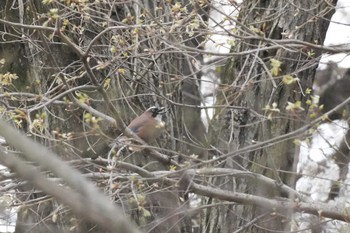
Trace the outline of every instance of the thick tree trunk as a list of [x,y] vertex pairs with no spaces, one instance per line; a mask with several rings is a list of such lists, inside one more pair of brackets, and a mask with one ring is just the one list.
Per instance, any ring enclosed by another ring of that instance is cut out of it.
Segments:
[[[166,2],[142,1],[130,4],[109,1],[66,1],[62,2],[34,0],[35,1],[1,1],[2,18],[8,21],[28,25],[46,26],[51,29],[58,25],[61,33],[67,36],[79,49],[86,51],[92,40],[107,27],[117,26],[121,28],[111,30],[99,36],[91,47],[88,59],[98,83],[97,85],[90,80],[81,58],[52,30],[36,30],[17,27],[15,31],[11,26],[1,25],[2,31],[12,33],[13,37],[7,34],[3,37],[12,43],[1,45],[0,53],[6,60],[4,71],[14,73],[20,77],[14,82],[22,84],[20,90],[52,98],[69,89],[59,78],[61,74],[73,89],[79,86],[83,88],[72,92],[76,98],[104,113],[111,114],[103,98],[95,89],[103,87],[120,112],[120,117],[128,124],[132,118],[152,105],[161,105],[170,109],[167,113],[168,134],[163,134],[161,138],[153,144],[168,149],[169,156],[180,157],[184,160],[191,160],[186,155],[196,154],[201,159],[207,155],[205,147],[205,129],[200,120],[200,110],[180,105],[200,105],[200,97],[196,70],[192,66],[192,57],[198,57],[198,53],[187,54],[182,48],[171,50],[164,46],[173,42],[171,49],[175,48],[178,43],[197,47],[196,37],[191,42],[182,27],[173,23],[181,18],[175,19],[172,11],[173,3]],[[108,144],[120,134],[102,121],[96,130],[86,120],[86,112],[75,105],[68,95],[55,100],[61,104],[51,104],[31,113],[29,117],[21,122],[24,132],[35,132],[35,139],[55,151],[66,160],[75,159],[82,161],[81,157],[106,157],[109,150]],[[174,213],[181,210],[183,203],[179,197],[183,195],[176,188],[134,180],[116,191],[111,187],[116,184],[104,182],[105,190],[112,195],[118,205],[123,206],[125,213],[130,215],[140,226],[149,232],[184,232],[192,227],[189,220],[184,224],[178,222],[184,218]],[[42,193],[30,194],[31,186],[21,190],[25,194],[20,198],[23,202],[34,199],[41,200],[19,210],[16,232],[101,232],[101,229],[72,214],[67,208],[63,208],[54,201],[47,201]],[[169,169],[141,153],[132,155],[128,152],[116,158],[132,164],[141,166],[150,171]],[[82,172],[107,171],[100,167],[89,164]],[[42,131],[31,128],[34,119],[43,120]],[[11,107],[21,107],[26,111],[30,108],[28,103],[14,102]],[[151,29],[142,26],[142,21],[147,25],[152,25]],[[93,90],[83,87],[95,85]],[[14,42],[18,38],[24,38],[19,42]],[[57,16],[59,24],[54,24]],[[171,100],[178,105],[170,105]],[[138,33],[135,29],[143,31]]]
[[[243,148],[256,142],[263,142],[267,140],[293,131],[306,124],[308,120],[306,100],[311,99],[307,89],[311,89],[320,52],[306,46],[301,47],[275,46],[279,44],[278,40],[284,40],[293,39],[322,45],[333,8],[325,2],[313,1],[300,1],[296,3],[274,0],[270,1],[246,0],[242,6],[237,27],[240,32],[232,51],[243,53],[232,57],[231,61],[227,64],[220,91],[218,104],[229,104],[232,108],[217,113],[221,122],[219,140],[226,143],[216,142],[223,153]],[[294,137],[274,145],[268,145],[261,149],[227,159],[224,166],[238,168],[265,175],[275,180],[293,186],[295,179],[295,167],[298,148],[293,142]],[[217,216],[216,224],[220,225],[220,231],[214,232],[230,232],[247,224],[243,232],[265,232],[288,229],[290,215],[275,213],[265,209],[248,206],[233,206],[223,208],[217,213],[211,213]],[[216,185],[228,190],[234,190],[272,198],[288,196],[258,183],[240,179],[231,181],[228,177],[217,181]],[[295,103],[300,102],[304,110],[287,111],[288,102]],[[290,85],[282,81],[284,75],[289,75],[300,80]],[[267,118],[271,112],[267,108],[279,108],[280,113],[273,114],[271,119]],[[275,59],[282,64],[274,72],[271,59]],[[225,217],[232,221],[219,221]],[[265,49],[270,46],[275,48]]]

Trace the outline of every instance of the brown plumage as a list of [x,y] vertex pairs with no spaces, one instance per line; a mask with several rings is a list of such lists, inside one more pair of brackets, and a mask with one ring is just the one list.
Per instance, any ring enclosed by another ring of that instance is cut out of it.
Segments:
[[164,107],[160,108],[156,107],[153,106],[146,110],[144,113],[132,120],[128,127],[143,140],[148,143],[152,142],[153,141],[158,137],[159,137],[163,130],[164,130],[165,124],[158,116],[160,115],[158,114],[164,113]]

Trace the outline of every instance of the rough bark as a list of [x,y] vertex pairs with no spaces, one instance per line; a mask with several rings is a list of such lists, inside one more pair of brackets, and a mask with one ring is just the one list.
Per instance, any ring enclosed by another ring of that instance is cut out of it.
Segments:
[[[169,156],[180,157],[189,161],[188,155],[194,154],[202,158],[206,156],[204,127],[201,123],[199,108],[185,107],[181,105],[199,105],[200,97],[198,89],[197,72],[193,67],[191,58],[198,56],[198,52],[189,54],[182,48],[177,48],[178,43],[197,47],[196,36],[191,37],[183,31],[184,25],[178,26],[174,22],[183,19],[172,14],[172,3],[167,2],[141,1],[137,4],[111,1],[79,2],[70,1],[45,3],[40,0],[32,1],[1,1],[2,18],[11,22],[41,27],[46,26],[47,30],[16,27],[1,24],[1,31],[8,33],[3,37],[10,43],[1,45],[0,54],[7,59],[1,71],[15,73],[20,77],[15,82],[17,89],[39,95],[30,102],[10,102],[8,106],[28,111],[30,104],[37,104],[40,95],[52,98],[78,86],[82,87],[71,95],[85,104],[114,117],[99,89],[104,87],[110,101],[115,104],[120,118],[127,124],[134,117],[152,105],[162,105],[169,109],[165,119],[169,127],[159,140],[151,145],[168,149]],[[109,157],[110,167],[113,159],[119,159],[152,171],[169,168],[146,156],[144,152],[133,154],[129,151],[123,151],[117,158],[109,146],[123,130],[122,125],[117,129],[104,121],[95,124],[86,121],[86,110],[79,108],[68,94],[55,100],[59,102],[30,112],[21,124],[23,131],[32,133],[34,139],[54,150],[65,160],[82,160],[82,157]],[[181,232],[181,228],[191,229],[190,220],[185,224],[179,223],[179,217],[172,214],[179,209],[184,202],[178,199],[182,194],[176,188],[160,184],[153,186],[151,182],[134,180],[128,184],[111,179],[102,182],[107,193],[113,196],[117,204],[123,206],[125,213],[133,217],[140,227],[150,232]],[[20,208],[16,232],[67,232],[101,232],[102,229],[72,213],[55,202],[45,199]],[[42,200],[45,196],[42,192],[31,194],[32,186],[24,187],[22,201]],[[98,172],[107,168],[90,164],[82,166],[82,172]],[[44,120],[43,128],[31,128],[34,119]],[[81,57],[77,52],[80,48],[83,52],[89,50],[88,59]],[[66,36],[78,49],[74,49],[60,35]],[[59,22],[55,24],[54,10],[58,8]],[[139,20],[148,25],[154,24],[151,28],[143,27]],[[101,34],[108,27],[120,27]],[[123,186],[116,191],[112,187],[116,184]],[[195,11],[194,7],[189,6],[188,11]],[[115,46],[116,52],[111,51],[111,45]],[[88,73],[87,65],[91,68],[92,74]],[[60,34],[53,29],[59,26]],[[40,118],[44,111],[47,117]],[[135,28],[142,31],[137,34]],[[93,75],[96,80],[88,78]],[[95,86],[92,88],[83,88],[87,86]],[[108,82],[109,87],[103,86]]]
[[[307,124],[308,120],[306,100],[311,98],[306,89],[312,89],[312,85],[319,55],[322,51],[315,51],[307,47],[278,47],[265,50],[265,48],[279,43],[278,40],[285,40],[292,39],[314,43],[322,44],[327,29],[328,21],[333,11],[332,6],[324,1],[306,1],[295,3],[288,1],[274,1],[244,1],[238,21],[239,36],[236,40],[237,45],[232,48],[232,52],[238,52],[227,65],[219,93],[221,97],[218,104],[229,104],[231,108],[217,113],[224,127],[220,127],[219,140],[227,143],[218,143],[220,151],[227,152],[282,135],[295,130],[301,126]],[[294,137],[283,142],[231,158],[227,159],[223,166],[243,169],[265,175],[274,179],[279,183],[284,183],[293,187],[295,179],[294,174],[298,148],[293,142]],[[250,206],[234,206],[223,208],[215,214],[218,220],[214,223],[220,225],[220,230],[215,232],[229,232],[233,229],[244,226],[245,232],[265,232],[288,229],[290,215],[282,215],[268,211],[263,208]],[[216,181],[216,186],[221,185],[223,189],[240,191],[271,198],[284,197],[278,190],[269,188],[264,185],[242,179],[231,180],[227,178]],[[305,111],[286,111],[286,105],[300,101]],[[274,102],[281,113],[272,116],[272,119],[268,119],[267,105],[271,106]],[[299,78],[299,83],[288,85],[282,81],[284,74]],[[281,62],[280,70],[276,74],[272,74],[271,59],[275,59]],[[225,217],[232,221],[219,221]],[[240,56],[239,52],[246,52]]]

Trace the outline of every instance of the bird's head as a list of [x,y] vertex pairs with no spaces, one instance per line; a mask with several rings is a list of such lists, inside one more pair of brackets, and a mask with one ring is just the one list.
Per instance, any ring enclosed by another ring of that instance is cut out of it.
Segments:
[[146,110],[146,112],[151,114],[153,118],[154,117],[155,118],[156,117],[160,114],[166,113],[165,112],[165,108],[163,107],[159,107],[154,106],[150,107],[150,108]]

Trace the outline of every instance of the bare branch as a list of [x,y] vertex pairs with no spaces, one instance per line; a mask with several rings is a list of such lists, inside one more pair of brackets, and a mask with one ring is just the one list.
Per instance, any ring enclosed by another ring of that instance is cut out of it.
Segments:
[[307,213],[319,216],[326,217],[343,221],[349,221],[349,217],[347,213],[346,207],[342,206],[336,206],[328,204],[320,203],[321,202],[309,203],[296,201],[284,200],[276,200],[249,194],[242,193],[219,189],[197,184],[191,179],[192,176],[187,172],[183,177],[180,182],[182,186],[188,187],[189,191],[197,194],[218,199],[220,200],[231,201],[242,204],[247,205],[253,205],[265,208],[271,211],[271,215],[277,212],[282,213],[290,210],[303,213]]
[[0,133],[10,145],[23,152],[24,156],[30,161],[37,163],[43,168],[52,171],[56,176],[60,178],[72,188],[76,193],[68,193],[61,188],[57,187],[42,175],[32,166],[24,164],[12,154],[5,154],[2,150],[0,160],[7,166],[14,170],[23,179],[27,180],[35,186],[52,195],[62,202],[71,206],[73,210],[88,217],[90,220],[94,221],[111,232],[139,232],[113,204],[109,199],[98,191],[94,185],[89,182],[77,171],[62,161],[53,153],[46,148],[32,141],[9,126],[2,120],[0,120]]

